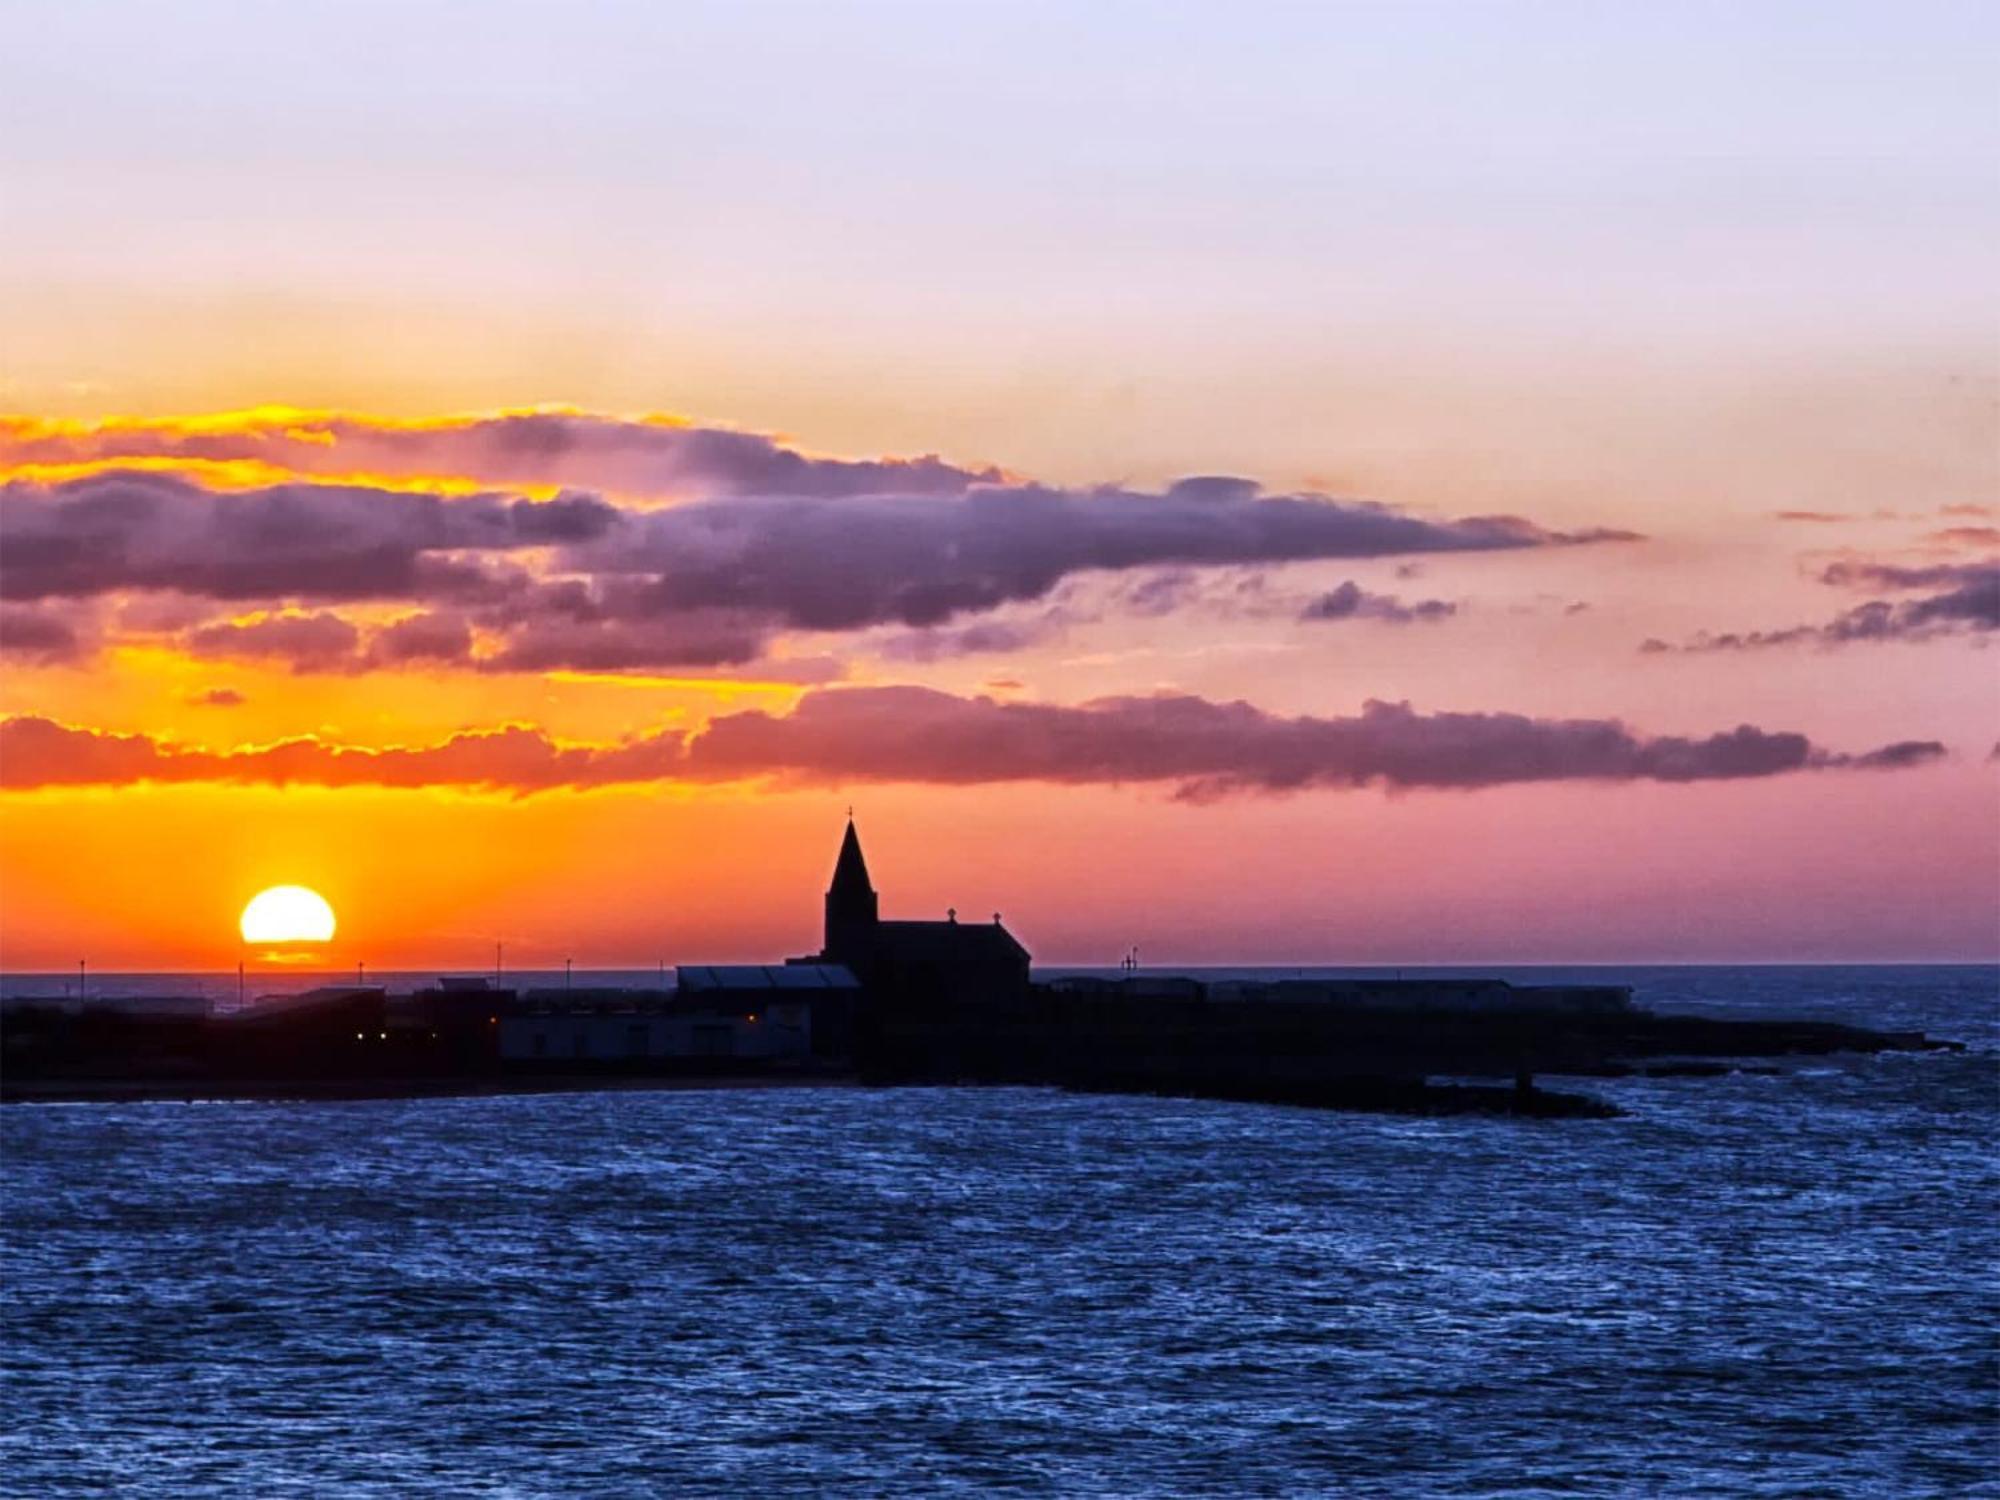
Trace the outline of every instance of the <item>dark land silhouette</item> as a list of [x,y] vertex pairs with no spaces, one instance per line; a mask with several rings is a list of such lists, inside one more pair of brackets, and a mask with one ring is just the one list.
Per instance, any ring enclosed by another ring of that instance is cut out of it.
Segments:
[[778,965],[682,965],[670,987],[510,987],[486,977],[449,978],[404,994],[365,984],[330,986],[220,1012],[199,997],[13,996],[0,1011],[0,1096],[10,1100],[140,1097],[319,1096],[710,1084],[1016,1084],[1415,1113],[1502,1112],[1552,1118],[1615,1114],[1600,1098],[1539,1088],[1536,1078],[1725,1073],[1761,1057],[1957,1047],[1922,1035],[1803,1020],[1738,1020],[1651,1012],[1621,986],[1520,986],[1498,979],[1304,979],[1215,983],[1151,973],[1035,982],[1027,949],[1001,922],[884,920],[853,820],[848,820],[825,899],[821,948]]

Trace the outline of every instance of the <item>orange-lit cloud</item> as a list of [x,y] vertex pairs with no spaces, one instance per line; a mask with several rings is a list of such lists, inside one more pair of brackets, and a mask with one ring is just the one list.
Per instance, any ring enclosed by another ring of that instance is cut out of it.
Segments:
[[1700,738],[1643,735],[1611,720],[1551,720],[1496,713],[1419,713],[1404,704],[1370,703],[1355,717],[1288,717],[1182,695],[1105,699],[1074,707],[965,698],[918,687],[812,691],[787,715],[750,711],[719,716],[698,732],[663,731],[608,745],[562,745],[538,729],[518,725],[458,734],[431,746],[368,748],[307,738],[221,751],[184,747],[141,734],[111,734],[26,715],[0,721],[0,785],[15,789],[164,782],[455,787],[518,793],[672,780],[724,781],[772,777],[818,782],[869,781],[965,785],[1026,780],[1070,784],[1175,783],[1187,798],[1336,787],[1469,788],[1561,780],[1693,782],[1838,768],[1891,769],[1921,764],[1945,753],[1935,742],[1902,741],[1858,756],[1826,751],[1799,734],[1744,726]]
[[623,494],[664,497],[694,494],[961,494],[973,485],[1005,483],[1011,477],[995,466],[960,467],[933,456],[855,460],[809,456],[771,437],[659,414],[624,417],[554,407],[418,418],[280,408],[165,418],[112,417],[94,421],[0,416],[0,465],[102,465],[123,460],[161,464],[259,465],[272,474],[329,478],[370,474],[437,483],[440,476],[479,487],[578,486]]

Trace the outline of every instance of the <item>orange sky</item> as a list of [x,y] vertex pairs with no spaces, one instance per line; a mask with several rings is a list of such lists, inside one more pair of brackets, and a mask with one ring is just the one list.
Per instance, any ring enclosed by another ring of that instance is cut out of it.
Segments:
[[[240,785],[241,771],[75,773],[73,751],[7,754],[0,935],[8,967],[214,967],[235,962],[234,914],[263,885],[299,882],[326,893],[342,917],[329,961],[481,967],[501,941],[522,965],[770,956],[807,949],[841,809],[857,802],[890,910],[1003,910],[1048,961],[1110,961],[1134,941],[1159,962],[1957,956],[1986,952],[1994,884],[1995,777],[1983,751],[1995,695],[1982,632],[1919,630],[1902,639],[1642,653],[1640,642],[1828,622],[1869,597],[1820,580],[1830,561],[1963,569],[1991,555],[1976,504],[1821,520],[1669,515],[1627,500],[1565,523],[1647,531],[1645,539],[1362,557],[1303,556],[1059,567],[1009,601],[912,627],[889,615],[841,629],[797,629],[776,615],[745,661],[493,670],[510,626],[480,614],[470,658],[373,661],[368,643],[420,610],[418,597],[325,598],[284,585],[259,598],[130,585],[134,555],[100,578],[35,572],[46,507],[86,504],[92,484],[185,482],[170,498],[199,506],[268,503],[283,478],[378,509],[417,489],[474,504],[493,491],[543,505],[573,468],[642,520],[741,491],[737,469],[702,470],[678,452],[632,464],[628,438],[707,431],[698,424],[602,420],[555,457],[458,453],[458,475],[430,452],[374,452],[375,433],[490,433],[501,417],[418,423],[290,412],[111,424],[14,422],[7,431],[12,609],[67,621],[79,636],[69,653],[10,652],[0,711],[78,736],[143,736],[149,754],[264,752],[302,737],[347,753],[432,747],[513,725],[555,756],[698,742],[711,723],[750,714],[789,732],[811,708],[891,683],[928,684],[946,705],[990,702],[1088,715],[1108,695],[1254,703],[1257,722],[1207,759],[1155,767],[1180,732],[1150,728],[1047,771],[1039,741],[963,776],[946,744],[914,770],[875,771],[884,735],[953,733],[873,723],[862,751],[761,749],[739,769],[652,770],[599,785],[566,772],[422,772],[433,784],[384,788],[343,769],[332,784]],[[1637,737],[1796,730],[1834,757],[1906,741],[1943,746],[1907,767],[1668,778],[1592,765],[1524,776],[1483,769],[1500,751],[1428,739],[1354,772],[1334,745],[1335,781],[1293,790],[1257,780],[1301,722],[1354,720],[1368,699],[1410,702],[1426,734],[1444,734],[1433,714],[1516,715],[1544,737],[1570,719],[1619,720]],[[268,653],[201,633],[324,615],[354,637],[339,659]],[[1309,621],[1301,607],[1348,580],[1392,612]],[[582,556],[536,545],[505,554],[549,575],[574,576]],[[290,560],[217,532],[197,538],[204,566],[235,545],[292,578]],[[751,437],[758,482],[791,448]],[[983,650],[958,634],[983,623],[1016,630]],[[839,459],[793,487],[850,483]],[[1211,795],[1201,778],[1239,772],[1251,780]],[[894,468],[866,473],[870,488],[907,483]],[[1443,755],[1449,772],[1401,768]],[[1400,618],[1428,600],[1451,612]]]
[[1992,663],[2000,540],[2000,197],[1993,192],[1992,13],[1976,8],[1194,7],[1144,29],[1115,7],[735,8],[489,6],[473,29],[431,6],[399,9],[392,44],[333,9],[41,7],[0,58],[7,182],[23,204],[0,245],[0,968],[233,965],[236,912],[264,884],[313,885],[341,914],[330,962],[482,968],[499,940],[524,963],[765,958],[809,949],[844,807],[856,805],[888,912],[1001,911],[1043,962],[1375,961],[1952,958],[2000,951],[2000,678]]

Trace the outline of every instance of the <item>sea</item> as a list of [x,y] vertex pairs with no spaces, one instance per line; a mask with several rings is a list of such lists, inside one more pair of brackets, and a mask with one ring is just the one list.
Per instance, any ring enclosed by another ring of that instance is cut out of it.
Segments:
[[[1966,1051],[1790,1059],[1774,1074],[1563,1081],[1624,1108],[1608,1120],[1424,1119],[1014,1088],[739,1088],[330,1102],[27,1104],[0,1108],[0,1492],[7,1495],[486,1496],[717,1495],[2000,1496],[2000,969],[1880,966],[1495,970],[1515,979],[1630,983],[1652,1008],[1737,1016],[1801,1016],[1928,1032]],[[236,989],[233,976],[156,976],[171,990]]]

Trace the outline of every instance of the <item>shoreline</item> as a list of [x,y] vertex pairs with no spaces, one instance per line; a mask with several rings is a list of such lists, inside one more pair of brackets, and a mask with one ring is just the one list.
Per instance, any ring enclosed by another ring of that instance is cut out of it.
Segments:
[[39,1080],[0,1087],[0,1106],[150,1103],[318,1103],[499,1097],[516,1095],[743,1090],[924,1088],[1033,1088],[1106,1097],[1135,1096],[1203,1102],[1252,1103],[1275,1107],[1433,1117],[1474,1115],[1553,1119],[1615,1118],[1624,1112],[1596,1096],[1528,1087],[1402,1080],[1352,1079],[1312,1084],[1274,1080],[1172,1084],[1128,1079],[973,1080],[872,1079],[850,1072],[816,1074],[671,1076],[566,1074],[496,1079],[179,1080]]
[[557,1074],[500,1078],[385,1079],[377,1078],[198,1080],[85,1079],[65,1080],[41,1079],[0,1082],[0,1105],[160,1102],[201,1103],[264,1102],[332,1102],[396,1099],[473,1098],[529,1094],[847,1088],[864,1086],[852,1073],[824,1073],[805,1075],[625,1075]]

